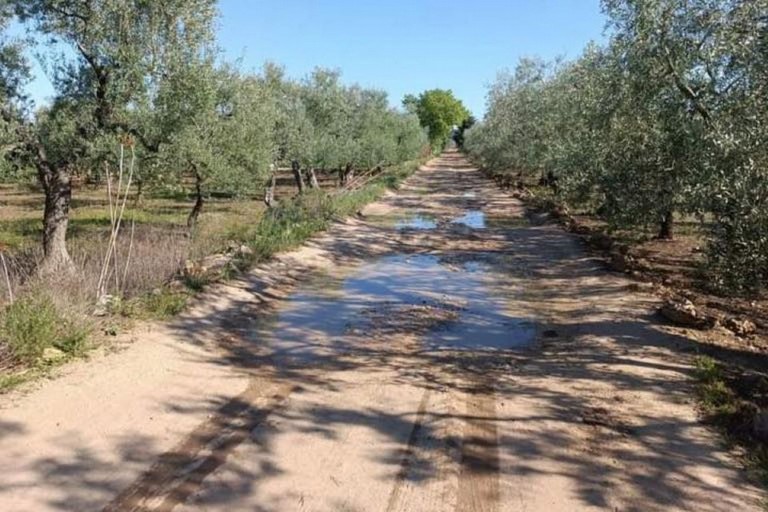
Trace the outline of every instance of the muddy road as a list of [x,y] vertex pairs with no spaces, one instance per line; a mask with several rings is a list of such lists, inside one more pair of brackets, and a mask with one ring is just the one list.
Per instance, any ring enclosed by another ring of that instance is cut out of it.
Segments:
[[297,251],[282,255],[241,279],[212,289],[185,315],[170,325],[155,325],[134,334],[136,339],[121,352],[72,366],[65,375],[26,394],[7,397],[0,412],[0,509],[10,511],[156,510],[161,511],[618,511],[758,511],[761,496],[712,432],[698,423],[689,380],[695,341],[654,319],[654,298],[631,291],[629,282],[586,255],[576,239],[552,226],[530,224],[520,203],[495,188],[454,152],[431,162],[407,181],[401,191],[365,208],[361,217],[341,222]]

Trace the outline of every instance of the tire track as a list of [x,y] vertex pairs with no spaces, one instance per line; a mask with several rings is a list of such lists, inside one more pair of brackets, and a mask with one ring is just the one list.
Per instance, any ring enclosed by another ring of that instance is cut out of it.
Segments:
[[386,512],[394,512],[399,503],[403,489],[415,460],[416,452],[420,439],[427,407],[429,402],[430,392],[427,388],[423,394],[417,410],[416,416],[401,463],[400,468],[397,474],[395,485],[392,490],[387,505]]
[[148,511],[169,512],[177,505],[186,501],[200,486],[205,478],[225,463],[228,456],[236,447],[249,438],[252,431],[283,403],[295,388],[292,384],[267,381],[263,378],[253,378],[244,392],[228,401],[209,419],[200,425],[174,449],[160,456],[153,466],[104,508],[103,512],[140,512]]
[[495,391],[489,383],[476,385],[474,392],[466,395],[467,404],[461,456],[461,469],[459,475],[458,500],[456,510],[460,512],[492,512],[498,510],[499,496],[499,457]]

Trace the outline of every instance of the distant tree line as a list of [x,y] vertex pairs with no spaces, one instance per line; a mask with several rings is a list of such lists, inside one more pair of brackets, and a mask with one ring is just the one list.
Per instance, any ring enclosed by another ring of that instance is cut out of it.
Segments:
[[705,267],[711,284],[724,291],[754,293],[768,286],[768,47],[768,0],[603,0],[602,6],[609,19],[609,41],[603,45],[590,44],[574,61],[545,62],[535,59],[522,59],[513,73],[502,74],[490,88],[485,120],[466,132],[466,150],[487,168],[557,179],[559,199],[571,204],[592,206],[616,229],[655,225],[659,238],[672,238],[676,218],[694,216],[702,220],[709,240]]

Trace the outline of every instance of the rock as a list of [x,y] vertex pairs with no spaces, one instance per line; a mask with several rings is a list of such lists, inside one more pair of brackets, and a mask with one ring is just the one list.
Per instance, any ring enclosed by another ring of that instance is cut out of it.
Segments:
[[729,318],[725,322],[724,326],[731,331],[740,336],[747,336],[756,333],[756,326],[754,322],[748,319]]
[[216,272],[221,270],[225,268],[232,260],[232,256],[225,254],[216,254],[205,257],[201,262],[201,265],[203,273]]
[[603,250],[610,250],[613,244],[613,241],[610,237],[603,233],[594,233],[589,237],[588,241],[590,245],[598,249]]
[[238,249],[237,253],[240,257],[253,255],[254,253],[253,249],[246,245],[241,245]]
[[626,272],[630,270],[634,267],[634,259],[629,255],[620,250],[612,249],[609,265],[613,270],[620,272]]
[[100,296],[97,302],[93,312],[93,316],[102,317],[107,316],[115,303],[116,299],[113,295],[105,294]]
[[183,274],[186,276],[195,276],[203,273],[204,271],[199,264],[191,260],[186,260],[183,270]]
[[61,350],[54,347],[48,347],[43,350],[42,359],[47,362],[51,362],[60,360],[66,357],[66,354]]
[[591,234],[592,230],[589,226],[578,223],[575,219],[571,224],[569,228],[574,233],[582,235],[587,235]]
[[560,205],[555,205],[551,210],[552,216],[557,219],[565,218],[569,218],[570,216],[569,212],[566,206]]
[[708,323],[706,318],[701,315],[690,300],[686,299],[680,300],[669,300],[659,309],[659,313],[665,318],[678,325],[689,327],[701,328],[706,327]]
[[768,442],[768,409],[759,409],[755,414],[753,418],[752,425],[753,435],[759,440],[763,442]]
[[174,279],[170,281],[169,280],[167,287],[170,291],[175,292],[181,292],[185,290],[186,286],[183,280],[179,279]]

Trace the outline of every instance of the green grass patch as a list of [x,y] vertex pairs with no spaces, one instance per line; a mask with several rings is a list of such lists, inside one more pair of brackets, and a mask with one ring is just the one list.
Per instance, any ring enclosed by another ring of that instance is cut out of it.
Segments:
[[158,290],[130,300],[121,302],[116,309],[116,312],[124,316],[137,319],[156,320],[162,320],[170,318],[178,314],[184,310],[189,299],[189,294],[182,292],[176,292],[166,289],[158,289]]
[[768,445],[755,436],[753,426],[755,416],[758,411],[765,407],[766,391],[768,391],[768,379],[761,375],[748,375],[741,369],[728,366],[710,357],[702,356],[695,360],[698,398],[705,421],[715,426],[720,430],[729,446],[741,448],[747,468],[764,486],[768,487]]
[[27,371],[23,372],[18,372],[6,374],[0,374],[0,394],[6,393],[20,385],[31,380],[38,375],[38,372]]

